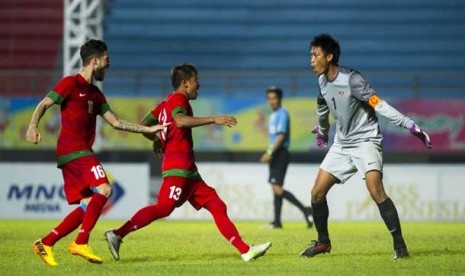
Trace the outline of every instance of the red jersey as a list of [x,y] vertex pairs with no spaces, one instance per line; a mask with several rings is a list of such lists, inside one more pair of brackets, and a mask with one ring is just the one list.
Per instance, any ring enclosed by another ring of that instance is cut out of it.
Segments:
[[164,153],[162,168],[163,176],[179,176],[189,178],[200,178],[195,163],[195,159],[193,147],[192,131],[190,127],[185,127],[183,128],[177,127],[173,119],[176,114],[181,113],[189,116],[193,116],[193,112],[188,100],[183,94],[174,92],[168,95],[166,99],[157,105],[150,113],[157,123],[163,124],[172,122],[171,123],[164,132],[160,132],[159,136],[162,142],[162,146]]
[[61,130],[57,142],[57,153],[59,166],[74,159],[84,156],[92,154],[92,146],[95,138],[96,116],[102,115],[110,109],[102,92],[94,85],[87,82],[79,73],[75,75],[69,76],[62,79],[47,96],[52,99],[61,106]]

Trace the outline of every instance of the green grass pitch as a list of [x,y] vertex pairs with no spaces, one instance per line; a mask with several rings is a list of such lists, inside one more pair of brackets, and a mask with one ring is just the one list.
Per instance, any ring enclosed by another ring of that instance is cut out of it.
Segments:
[[234,248],[221,236],[213,222],[207,221],[158,221],[130,235],[125,239],[120,251],[121,258],[118,262],[112,259],[103,236],[103,231],[120,225],[122,221],[99,221],[92,234],[90,243],[95,253],[104,258],[104,263],[100,265],[92,264],[77,256],[73,256],[67,252],[67,245],[75,238],[76,232],[60,241],[53,249],[59,267],[46,267],[37,255],[32,252],[31,245],[33,241],[49,231],[58,221],[18,220],[0,220],[1,255],[0,275],[204,275],[375,275],[465,275],[465,223],[403,223],[403,232],[412,257],[406,259],[394,261],[390,236],[382,222],[338,222],[330,223],[330,230],[333,248],[331,253],[310,258],[300,258],[299,254],[316,235],[315,229],[307,230],[302,222],[286,222],[283,230],[265,230],[260,228],[266,224],[257,222],[240,222],[236,224],[244,239],[250,243],[260,243],[270,240],[274,244],[265,256],[251,263],[244,263]]

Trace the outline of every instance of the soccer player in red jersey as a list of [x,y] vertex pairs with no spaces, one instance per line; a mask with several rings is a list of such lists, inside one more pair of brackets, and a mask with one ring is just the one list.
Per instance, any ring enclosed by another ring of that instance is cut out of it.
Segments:
[[[194,117],[189,101],[197,99],[197,92],[200,86],[197,80],[197,70],[192,64],[181,64],[171,69],[171,82],[174,92],[170,94],[143,119],[142,124],[147,126],[161,123],[164,125],[173,123],[158,134],[160,142],[155,138],[154,151],[158,151],[159,142],[164,155],[162,166],[163,181],[155,204],[147,206],[141,209],[129,220],[118,229],[105,232],[105,236],[107,240],[114,259],[119,260],[119,249],[123,238],[130,233],[146,226],[155,220],[166,217],[172,213],[175,208],[180,206],[187,201],[197,210],[204,208],[211,213],[220,232],[239,252],[244,261],[251,261],[265,254],[272,243],[268,242],[255,246],[250,246],[242,240],[236,228],[227,215],[227,207],[213,188],[207,185],[202,179],[196,167],[193,147],[192,128],[200,126],[212,124],[230,127],[236,125],[237,121],[234,117],[227,115],[220,115],[204,117]],[[144,135],[153,141],[155,135]]]
[[109,56],[106,44],[102,41],[96,40],[89,40],[80,47],[80,54],[82,61],[82,66],[78,74],[68,76],[59,81],[52,91],[38,104],[32,116],[26,135],[26,141],[36,144],[40,142],[41,136],[38,127],[40,120],[48,108],[55,104],[61,105],[61,129],[57,143],[57,163],[63,174],[65,195],[69,204],[81,204],[77,208],[67,215],[63,221],[47,235],[33,243],[33,249],[47,265],[56,266],[52,248],[57,241],[66,236],[81,225],[81,227],[76,240],[69,245],[69,252],[82,257],[93,263],[102,263],[102,259],[94,254],[88,245],[89,235],[95,225],[108,198],[111,194],[112,190],[104,170],[92,150],[95,134],[96,118],[99,114],[115,129],[139,133],[149,133],[154,134],[167,126],[157,125],[149,127],[127,122],[118,118],[111,110],[102,92],[93,84],[94,80],[103,82],[105,71],[110,65]]

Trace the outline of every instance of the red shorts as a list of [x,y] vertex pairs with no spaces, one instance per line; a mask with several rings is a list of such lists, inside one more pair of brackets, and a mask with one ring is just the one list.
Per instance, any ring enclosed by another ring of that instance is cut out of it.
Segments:
[[187,200],[194,208],[198,210],[206,205],[214,199],[219,198],[214,188],[209,186],[201,179],[194,179],[174,176],[164,177],[158,196],[158,202],[162,202],[179,207]]
[[91,155],[87,156],[84,156],[66,163],[61,166],[64,182],[64,191],[69,204],[78,204],[82,198],[93,196],[93,188],[102,184],[109,183],[105,172],[99,161],[97,159],[95,155]]

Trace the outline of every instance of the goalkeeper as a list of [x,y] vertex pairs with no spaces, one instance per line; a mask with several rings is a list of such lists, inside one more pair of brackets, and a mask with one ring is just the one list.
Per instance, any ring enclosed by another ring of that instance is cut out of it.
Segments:
[[382,146],[382,138],[376,113],[384,117],[394,124],[407,129],[424,143],[427,148],[431,148],[431,141],[428,135],[412,120],[399,112],[378,96],[360,73],[352,69],[338,65],[340,50],[339,44],[334,38],[327,34],[320,34],[314,38],[310,44],[311,66],[314,72],[319,78],[320,93],[317,100],[319,124],[313,131],[316,135],[316,144],[321,148],[326,146],[328,141],[329,122],[328,118],[330,111],[336,121],[336,132],[334,141],[321,165],[311,192],[311,197],[315,227],[318,233],[318,239],[301,253],[301,257],[312,257],[318,254],[331,252],[331,244],[327,227],[329,213],[326,195],[333,185],[337,183],[343,184],[358,171],[363,175],[369,193],[378,206],[381,216],[393,237],[394,259],[403,258],[409,255],[403,238],[398,214],[394,204],[385,192],[382,180],[383,171]]

